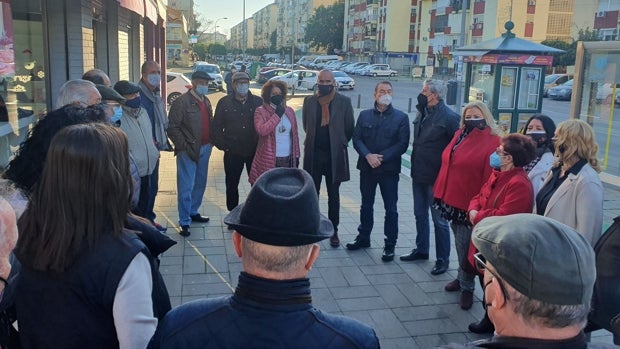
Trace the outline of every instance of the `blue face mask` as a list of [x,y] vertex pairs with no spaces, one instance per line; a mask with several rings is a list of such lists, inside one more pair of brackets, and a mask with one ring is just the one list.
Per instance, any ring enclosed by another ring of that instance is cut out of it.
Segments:
[[501,165],[501,157],[495,152],[493,152],[490,156],[489,160],[490,162],[490,166],[495,169],[500,169]]
[[126,100],[125,104],[127,107],[135,109],[140,108],[141,104],[141,96],[137,96],[136,98],[128,100]]
[[159,86],[161,82],[161,76],[158,74],[150,74],[148,75],[147,76],[147,80],[149,84],[155,87]]
[[236,87],[236,92],[241,95],[245,95],[248,93],[249,89],[249,84],[238,84]]
[[113,107],[114,113],[110,118],[111,123],[115,124],[121,119],[122,115],[122,107],[120,106],[116,106],[118,107]]
[[197,85],[195,89],[195,91],[198,95],[202,96],[207,95],[209,90],[208,86],[204,85]]

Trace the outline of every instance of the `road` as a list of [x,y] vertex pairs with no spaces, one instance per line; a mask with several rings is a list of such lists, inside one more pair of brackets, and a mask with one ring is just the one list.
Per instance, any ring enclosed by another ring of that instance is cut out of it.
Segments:
[[[365,109],[373,107],[374,103],[373,91],[378,82],[384,80],[390,81],[393,86],[393,105],[400,110],[411,113],[415,112],[416,98],[422,88],[422,80],[405,77],[369,77],[352,75],[356,83],[355,90],[342,90],[341,93],[350,97],[354,108],[359,109]],[[599,146],[598,156],[603,171],[616,176],[620,176],[620,108],[615,108],[611,114],[614,121],[610,131],[609,127],[610,111],[609,105],[597,105],[595,114],[599,115],[593,119],[596,140]],[[552,118],[556,124],[569,119],[570,101],[560,101],[543,98],[542,113]],[[295,96],[289,96],[288,105],[296,110],[301,109],[304,97],[309,94],[297,92]],[[212,92],[209,97],[214,107],[224,94],[219,92]],[[250,85],[253,94],[260,95],[261,84],[253,83]]]

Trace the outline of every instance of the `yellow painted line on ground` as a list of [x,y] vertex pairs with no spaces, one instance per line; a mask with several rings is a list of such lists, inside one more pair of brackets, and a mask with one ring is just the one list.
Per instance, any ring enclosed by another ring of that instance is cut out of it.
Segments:
[[[205,255],[200,252],[196,246],[192,244],[190,240],[184,239],[185,241],[207,265],[228,288],[233,292],[236,290],[234,288],[218,270],[213,266]],[[174,225],[167,215],[162,212],[157,212],[158,216],[164,217],[167,223],[167,226],[169,229],[174,227]]]

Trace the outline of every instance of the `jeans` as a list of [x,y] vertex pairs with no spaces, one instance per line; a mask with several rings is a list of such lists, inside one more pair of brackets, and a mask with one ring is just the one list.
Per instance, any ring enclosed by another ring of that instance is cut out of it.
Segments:
[[239,203],[239,194],[238,187],[243,169],[244,165],[249,176],[249,174],[254,156],[255,155],[247,156],[243,156],[226,151],[224,154],[223,160],[225,173],[226,195],[226,201],[227,209],[230,211],[236,207]]
[[457,279],[459,280],[461,289],[463,291],[473,291],[475,286],[474,279],[475,275],[465,271],[462,266],[468,263],[467,257],[469,249],[472,231],[472,227],[460,224],[453,224],[452,222],[451,226],[455,239],[455,250],[456,250],[459,263]]
[[377,184],[379,186],[384,203],[385,213],[384,230],[386,246],[395,246],[398,236],[398,215],[397,208],[399,173],[376,174],[366,171],[360,171],[360,189],[362,200],[360,211],[360,224],[358,228],[359,238],[365,241],[369,241],[371,232],[374,224],[374,204]]
[[155,201],[158,191],[159,172],[159,168],[160,160],[158,159],[152,174],[150,176],[150,181],[148,191],[148,195],[149,199],[147,203],[146,210],[146,214],[145,218],[149,219],[150,221],[154,223],[156,218],[156,214],[154,213],[154,209]]
[[331,222],[334,228],[334,232],[337,234],[339,222],[340,201],[339,192],[340,182],[333,183],[332,177],[331,158],[317,155],[316,154],[313,165],[313,171],[311,175],[313,179],[317,193],[319,194],[321,185],[322,177],[325,176],[325,183],[328,199],[328,218]]
[[450,233],[448,221],[442,217],[440,211],[432,207],[433,199],[433,185],[425,183],[417,183],[413,182],[412,187],[413,193],[414,213],[416,224],[416,247],[418,252],[429,254],[430,236],[429,207],[434,225],[436,256],[437,260],[449,261],[450,251]]
[[177,171],[177,194],[179,221],[179,225],[187,225],[191,224],[191,215],[199,214],[198,210],[201,204],[207,183],[208,167],[212,149],[212,144],[201,145],[198,163],[194,162],[185,151],[181,151],[176,155]]

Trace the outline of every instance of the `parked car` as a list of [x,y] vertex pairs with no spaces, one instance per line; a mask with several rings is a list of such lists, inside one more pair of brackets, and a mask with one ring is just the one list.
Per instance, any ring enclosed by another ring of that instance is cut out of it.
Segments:
[[359,68],[361,68],[369,64],[370,63],[364,62],[357,62],[346,66],[343,70],[347,73],[350,74],[355,74],[355,70]]
[[[205,62],[196,62],[194,66],[193,71],[194,72],[199,70],[207,72],[213,79],[209,84],[209,88],[221,91],[224,91],[223,82],[223,78],[219,66]],[[191,73],[190,76],[191,78]]]
[[275,76],[281,76],[291,72],[291,69],[281,68],[274,68],[276,69],[272,69],[265,71],[261,71],[257,79],[257,82],[262,84],[266,82],[270,79]]
[[338,89],[346,89],[353,90],[355,85],[355,83],[354,79],[349,76],[349,75],[342,71],[333,71],[334,78],[336,81],[338,85]]
[[294,86],[296,90],[308,90],[312,91],[316,88],[318,77],[318,71],[310,70],[295,70],[280,76],[276,76],[271,78],[270,80],[276,80],[285,81],[287,84],[289,89],[293,89]]
[[596,99],[597,103],[610,104],[612,100],[613,88],[612,84],[610,83],[605,83],[601,84],[599,83],[597,87]]
[[573,84],[574,79],[572,79],[559,86],[553,87],[548,90],[548,97],[552,99],[563,100],[569,100],[571,99]]
[[365,62],[362,62],[352,69],[351,73],[354,74],[361,75],[362,71],[370,64]]
[[166,87],[167,96],[166,99],[168,105],[172,104],[175,100],[190,89],[192,88],[191,80],[181,73],[171,72],[167,72],[166,75],[167,80]]
[[391,67],[387,64],[373,64],[366,67],[361,74],[363,75],[376,77],[379,76],[397,76],[398,72],[389,68]]
[[568,81],[568,80],[573,79],[573,75],[571,74],[551,74],[546,76],[545,77],[544,84],[543,97],[548,97],[548,90],[553,87],[561,85]]

